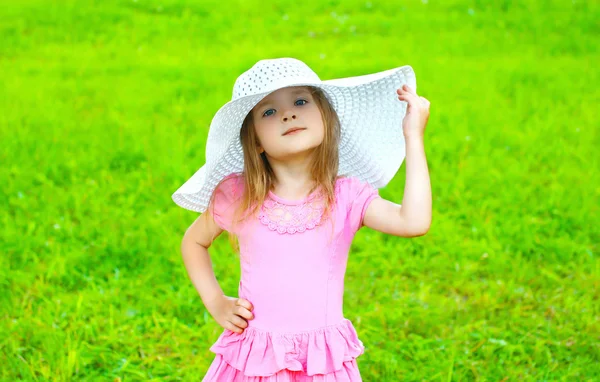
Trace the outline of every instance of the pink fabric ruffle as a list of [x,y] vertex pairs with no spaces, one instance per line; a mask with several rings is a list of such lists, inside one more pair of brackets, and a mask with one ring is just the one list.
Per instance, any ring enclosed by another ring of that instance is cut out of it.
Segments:
[[355,359],[343,363],[342,368],[329,374],[321,374],[310,376],[300,371],[292,371],[285,369],[271,376],[247,376],[224,361],[221,355],[217,354],[203,380],[205,382],[213,381],[226,382],[361,382],[362,379]]
[[302,372],[308,376],[325,375],[342,370],[345,363],[353,360],[365,351],[350,320],[345,319],[339,324],[309,331],[297,333],[278,333],[265,331],[251,327],[246,328],[241,334],[225,330],[210,349],[214,353],[222,356],[222,360],[246,377],[262,377],[271,376],[283,370]]

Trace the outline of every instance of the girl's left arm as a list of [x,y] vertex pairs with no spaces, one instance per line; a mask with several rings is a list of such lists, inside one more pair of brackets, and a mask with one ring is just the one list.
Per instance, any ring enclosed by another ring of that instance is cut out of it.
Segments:
[[430,227],[432,218],[432,200],[430,180],[424,146],[424,132],[429,116],[430,103],[426,98],[418,96],[415,91],[406,86],[397,91],[399,100],[408,102],[408,110],[403,122],[403,130],[406,147],[406,179],[403,200],[401,205],[382,198],[377,198],[371,201],[365,212],[363,220],[363,225],[382,232],[402,237],[410,237],[421,236],[427,233]]

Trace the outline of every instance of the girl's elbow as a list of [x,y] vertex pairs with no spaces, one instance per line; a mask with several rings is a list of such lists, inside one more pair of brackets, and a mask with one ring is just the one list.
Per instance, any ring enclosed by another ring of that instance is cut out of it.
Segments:
[[426,235],[429,231],[431,223],[429,221],[428,223],[415,226],[411,231],[410,233],[410,237],[418,237]]
[[426,214],[424,215],[414,216],[411,218],[406,218],[403,223],[401,223],[396,233],[397,236],[407,237],[409,238],[423,236],[428,233],[431,225],[432,219],[430,214]]
[[428,221],[422,228],[420,236],[424,236],[425,235],[429,232],[431,225],[431,221]]
[[407,229],[404,229],[400,230],[396,230],[388,231],[387,233],[392,235],[395,236],[405,238],[413,238],[425,235],[427,232],[427,230],[415,229],[405,230]]
[[429,227],[426,228],[418,232],[419,233],[415,236],[419,237],[417,236],[422,236],[426,235],[429,231]]

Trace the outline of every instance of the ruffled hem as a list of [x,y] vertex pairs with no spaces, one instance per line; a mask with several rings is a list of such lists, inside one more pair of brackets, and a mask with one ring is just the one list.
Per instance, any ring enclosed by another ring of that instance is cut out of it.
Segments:
[[202,381],[205,382],[222,382],[226,381],[231,382],[335,382],[361,382],[362,380],[356,359],[345,362],[340,370],[327,374],[321,374],[309,376],[300,371],[291,371],[286,369],[282,370],[271,376],[246,376],[240,371],[232,367],[225,361],[221,355],[217,354]]
[[364,352],[364,347],[350,321],[345,319],[339,324],[305,332],[295,333],[279,333],[266,331],[250,327],[246,328],[241,334],[225,330],[210,349],[214,353],[222,356],[223,361],[240,372],[247,377],[264,377],[273,375],[283,370],[302,372],[308,376],[323,375],[342,370],[345,362],[352,361]]

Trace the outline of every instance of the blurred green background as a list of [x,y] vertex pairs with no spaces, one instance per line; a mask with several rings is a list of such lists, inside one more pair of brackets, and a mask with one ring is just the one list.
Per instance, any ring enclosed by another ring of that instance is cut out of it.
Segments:
[[[425,141],[433,191],[433,224],[428,235],[410,240],[389,236],[364,228],[353,243],[346,279],[345,314],[354,324],[367,350],[358,360],[364,381],[430,380],[434,381],[589,380],[600,378],[600,285],[599,76],[600,8],[597,1],[268,1],[213,1],[133,0],[111,1],[19,1],[1,1],[0,19],[0,380],[103,380],[200,380],[214,356],[208,349],[222,331],[205,310],[185,271],[178,248],[184,231],[198,215],[175,206],[170,195],[203,164],[207,129],[216,110],[230,99],[235,78],[261,58],[294,57],[303,60],[324,79],[359,75],[410,64],[417,74],[418,92],[433,103]],[[236,295],[240,266],[223,234],[211,250],[217,276],[226,294]],[[401,203],[405,177],[405,166],[380,194]]]

